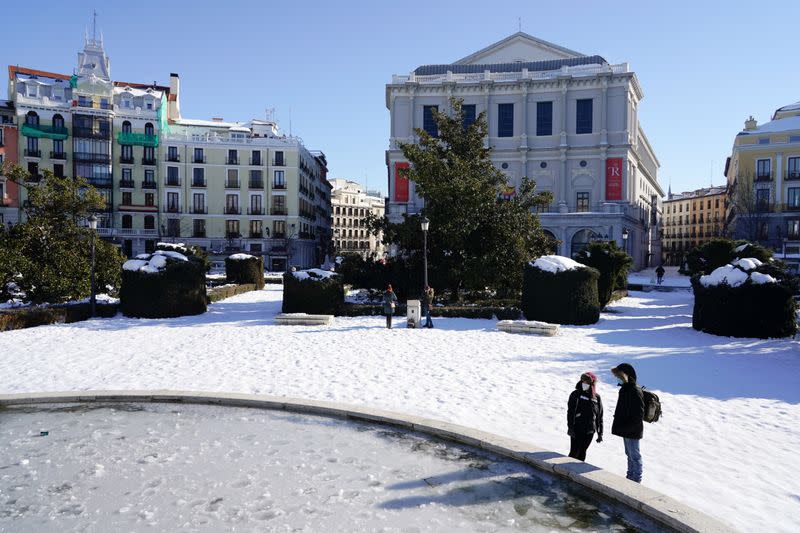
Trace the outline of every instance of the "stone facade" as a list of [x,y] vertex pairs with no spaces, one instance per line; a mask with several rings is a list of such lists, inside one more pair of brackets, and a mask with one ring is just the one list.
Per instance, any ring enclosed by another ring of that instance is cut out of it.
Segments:
[[339,178],[330,180],[333,187],[332,193],[333,229],[334,247],[337,254],[348,253],[360,253],[363,257],[382,258],[385,252],[381,234],[375,236],[368,231],[363,222],[369,212],[378,218],[383,218],[385,214],[385,198],[365,192],[361,185],[355,182]]
[[[611,65],[599,56],[587,56],[535,38],[520,32],[450,65],[423,65],[407,75],[395,75],[386,88],[386,105],[390,114],[390,146],[386,153],[389,181],[388,220],[398,222],[404,213],[419,213],[425,201],[416,195],[414,184],[398,179],[397,170],[405,164],[398,142],[417,142],[416,128],[431,129],[430,105],[446,112],[451,97],[461,98],[475,116],[485,111],[489,129],[486,145],[492,149],[492,160],[508,177],[509,187],[518,188],[524,175],[536,180],[538,189],[553,192],[554,203],[540,213],[543,226],[560,242],[558,253],[569,257],[593,238],[615,239],[621,247],[627,245],[638,269],[661,259],[659,230],[662,190],[658,180],[658,161],[638,121],[638,108],[643,94],[637,78],[627,64]],[[622,239],[624,229],[629,233],[627,244]]]
[[726,235],[727,188],[723,186],[706,188],[674,195],[670,193],[663,204],[662,262],[666,265],[679,266],[688,251],[712,239]]

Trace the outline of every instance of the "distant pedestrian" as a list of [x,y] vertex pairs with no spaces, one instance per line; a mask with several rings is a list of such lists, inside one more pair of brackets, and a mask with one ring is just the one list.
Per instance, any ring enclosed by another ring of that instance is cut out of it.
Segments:
[[575,390],[569,395],[567,412],[568,428],[568,433],[571,439],[569,456],[578,460],[585,461],[587,450],[591,443],[595,433],[597,433],[597,443],[603,442],[603,405],[600,397],[596,392],[597,377],[589,371],[581,375],[580,380],[576,385]]
[[623,363],[610,370],[617,379],[620,387],[612,428],[612,434],[623,438],[627,462],[627,479],[640,483],[642,478],[643,470],[643,464],[640,449],[640,441],[643,437],[643,422],[645,410],[645,404],[642,389],[638,386],[636,372],[630,364]]
[[396,305],[397,301],[397,297],[393,290],[393,289],[390,283],[383,295],[383,311],[386,316],[386,326],[388,329],[392,329],[392,318]]
[[431,316],[431,308],[433,304],[434,300],[434,291],[432,287],[427,286],[423,292],[422,301],[422,315],[427,319],[423,327],[429,328],[433,328],[433,324]]
[[657,284],[660,285],[662,284],[664,275],[665,274],[665,270],[662,265],[659,265],[656,269],[657,280]]

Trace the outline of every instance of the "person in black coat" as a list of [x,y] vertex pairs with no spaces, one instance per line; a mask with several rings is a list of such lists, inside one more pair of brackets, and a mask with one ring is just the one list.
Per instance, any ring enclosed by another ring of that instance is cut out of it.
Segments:
[[620,388],[612,426],[612,434],[623,438],[628,465],[627,478],[640,483],[642,478],[643,466],[640,450],[640,441],[643,437],[643,424],[645,405],[642,390],[638,385],[636,372],[630,364],[622,363],[611,370],[618,381]]
[[578,460],[585,461],[587,450],[596,432],[598,436],[597,443],[603,442],[603,408],[601,398],[596,392],[596,377],[592,372],[587,372],[582,375],[574,390],[569,396],[567,414],[568,430],[571,440],[569,456]]

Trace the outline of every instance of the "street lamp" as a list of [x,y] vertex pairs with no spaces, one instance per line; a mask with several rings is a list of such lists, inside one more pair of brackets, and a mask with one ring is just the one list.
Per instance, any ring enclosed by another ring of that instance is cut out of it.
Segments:
[[421,227],[423,234],[423,250],[424,272],[424,288],[428,288],[428,275],[427,252],[427,234],[430,224],[430,220],[426,217],[421,218]]
[[89,216],[88,221],[89,227],[91,231],[91,268],[90,281],[91,285],[90,306],[90,317],[95,317],[96,305],[95,267],[95,235],[97,227],[97,217],[93,214]]
[[624,228],[622,232],[622,236],[624,244],[624,250],[627,254],[628,251],[627,242],[629,235],[627,228]]

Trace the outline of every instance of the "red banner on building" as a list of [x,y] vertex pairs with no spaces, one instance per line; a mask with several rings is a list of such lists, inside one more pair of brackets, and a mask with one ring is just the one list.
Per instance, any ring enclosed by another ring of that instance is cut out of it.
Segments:
[[623,162],[623,158],[609,158],[606,162],[606,187],[605,196],[606,200],[622,200],[622,184]]
[[395,167],[394,202],[409,202],[409,179],[399,174],[399,170],[402,169],[409,168],[409,163],[405,162],[396,162]]

